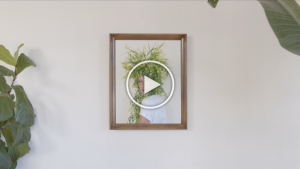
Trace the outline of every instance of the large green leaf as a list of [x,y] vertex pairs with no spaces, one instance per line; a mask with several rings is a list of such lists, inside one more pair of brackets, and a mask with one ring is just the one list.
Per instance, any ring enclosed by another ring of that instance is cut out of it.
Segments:
[[13,88],[16,94],[16,110],[15,114],[16,122],[22,126],[20,127],[26,128],[32,126],[34,123],[34,117],[35,119],[34,111],[32,105],[27,97],[27,96],[22,86],[18,85],[14,86],[13,87]]
[[0,92],[3,93],[7,93],[9,91],[10,87],[6,82],[5,78],[3,77],[5,76],[0,75]]
[[18,146],[21,143],[25,143],[30,141],[31,137],[31,135],[30,128],[23,128],[19,125],[16,123],[14,118],[11,118],[9,121],[9,125],[6,125],[4,129],[2,129],[3,134],[6,140],[8,147]]
[[28,153],[31,150],[29,146],[28,147],[28,143],[21,143],[21,144],[15,147],[12,147],[8,149],[8,153],[10,156],[12,161],[15,162],[21,157]]
[[3,75],[0,75],[0,92],[3,93],[8,93],[8,92],[10,88],[10,87],[6,82],[6,80]]
[[6,142],[8,147],[12,147],[12,146],[14,142],[14,138],[12,133],[11,128],[8,124],[3,130],[2,128],[2,133],[5,138]]
[[32,66],[36,67],[35,63],[28,57],[24,54],[22,53],[19,57],[17,61],[16,74],[17,74],[21,73],[24,69],[30,66]]
[[14,142],[13,142],[12,146],[16,146],[20,144],[23,136],[23,131],[22,127],[21,127],[18,125],[14,123],[9,123],[11,124],[5,127],[10,128],[13,135]]
[[219,1],[220,0],[208,0],[208,2],[214,9],[216,7]]
[[15,97],[15,95],[13,94],[9,94],[9,96],[13,101]]
[[15,66],[17,62],[16,61],[10,53],[9,50],[8,50],[2,45],[0,45],[0,60],[1,60],[10,65],[11,65]]
[[263,0],[259,0],[265,11],[268,20],[281,45],[282,47],[295,54],[300,55],[300,7],[296,1],[294,0],[269,0],[267,1]]
[[[5,142],[0,139],[0,147],[5,147]],[[1,137],[1,133],[0,135]]]
[[19,125],[16,123],[14,118],[13,118],[9,120],[9,122],[14,139],[13,147],[14,146],[16,146],[20,144],[21,143],[29,142],[31,137],[30,128],[23,128]]
[[11,165],[10,169],[15,169],[17,165],[17,162],[13,162]]
[[0,94],[0,122],[6,121],[7,120],[13,116],[14,112],[13,106],[14,107],[13,103],[12,96],[8,94]]
[[14,59],[17,60],[19,53],[19,49],[25,44],[21,44],[17,49],[17,50],[14,54]]
[[31,132],[30,128],[23,128],[23,136],[21,140],[20,139],[21,143],[25,143],[30,141],[31,137]]
[[[0,128],[1,128],[5,125],[7,121],[2,121],[4,122],[0,122]],[[0,136],[1,138],[1,134]]]
[[0,75],[5,76],[13,76],[13,71],[8,69],[5,67],[0,65]]
[[0,146],[0,169],[10,169],[10,167],[12,163],[11,157],[10,156],[3,146]]

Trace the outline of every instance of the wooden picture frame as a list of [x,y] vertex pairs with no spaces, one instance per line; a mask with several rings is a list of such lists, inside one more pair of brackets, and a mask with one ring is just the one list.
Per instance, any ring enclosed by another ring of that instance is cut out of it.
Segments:
[[[109,60],[109,112],[110,130],[170,130],[187,129],[187,34],[134,34],[114,33],[110,33],[109,38],[110,45]],[[115,59],[116,49],[116,40],[179,40],[181,45],[181,78],[181,124],[120,124],[116,123],[116,63]]]

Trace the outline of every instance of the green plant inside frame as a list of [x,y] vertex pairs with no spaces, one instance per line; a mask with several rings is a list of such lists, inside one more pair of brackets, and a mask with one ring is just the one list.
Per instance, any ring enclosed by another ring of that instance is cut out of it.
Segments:
[[[151,63],[146,63],[139,66],[134,70],[129,78],[134,80],[132,87],[135,89],[135,93],[133,99],[141,104],[144,99],[150,96],[154,95],[158,95],[167,97],[167,94],[162,87],[162,85],[158,87],[143,95],[139,89],[138,80],[139,76],[147,76],[158,83],[163,84],[163,82],[169,75],[168,71],[162,66],[157,64]],[[148,50],[147,52],[145,45],[142,50],[138,48],[135,50],[126,44],[125,47],[128,51],[124,62],[121,62],[122,66],[125,70],[126,74],[122,79],[126,79],[131,69],[136,65],[141,62],[149,60],[157,61],[167,66],[169,65],[167,57],[165,58],[166,53],[161,49],[165,43],[156,46],[156,42],[151,48],[148,43]],[[130,106],[129,110],[130,112],[130,116],[127,123],[138,123],[140,115],[140,107],[131,101],[130,102]]]

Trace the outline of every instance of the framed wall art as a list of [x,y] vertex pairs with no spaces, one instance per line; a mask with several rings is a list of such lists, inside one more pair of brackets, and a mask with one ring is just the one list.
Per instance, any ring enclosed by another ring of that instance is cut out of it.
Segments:
[[187,34],[132,34],[110,33],[109,76],[109,96],[110,130],[159,130],[182,129],[187,129],[187,62]]

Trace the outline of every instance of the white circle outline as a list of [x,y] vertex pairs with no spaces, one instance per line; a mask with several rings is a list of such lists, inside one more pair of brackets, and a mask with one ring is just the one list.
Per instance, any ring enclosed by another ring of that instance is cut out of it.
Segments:
[[[170,99],[173,94],[174,90],[175,82],[174,84],[174,79],[172,74],[168,67],[161,63],[157,61],[154,61],[150,60],[148,61],[144,61],[139,63],[132,68],[127,77],[126,84],[126,89],[129,96],[132,101],[137,105],[143,108],[148,109],[153,109],[158,108],[166,104]],[[129,91],[128,85],[129,81],[129,78],[134,69],[135,69],[142,64],[144,64],[145,63],[154,63],[158,64],[162,66],[166,69],[167,69],[168,73],[169,73],[172,81],[172,87],[171,92],[169,96],[164,102],[159,105],[151,107],[147,106],[144,106],[136,102],[132,97]]]

